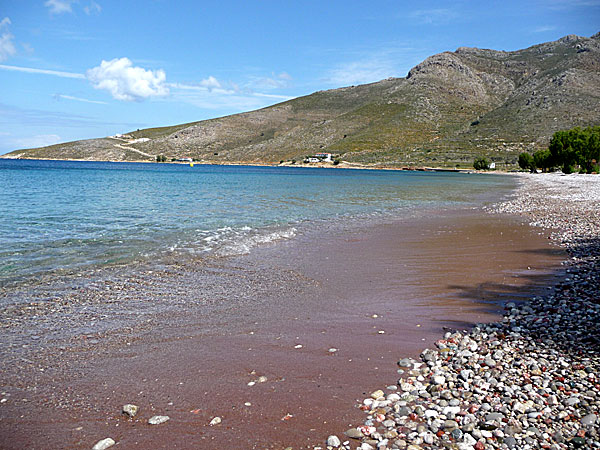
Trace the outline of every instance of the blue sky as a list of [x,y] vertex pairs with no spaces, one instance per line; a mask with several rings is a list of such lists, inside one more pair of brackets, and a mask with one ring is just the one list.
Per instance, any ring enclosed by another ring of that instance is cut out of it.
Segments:
[[150,0],[13,0],[0,2],[0,154],[16,149],[122,133],[138,128],[178,124],[252,110],[315,91],[403,76],[427,56],[463,46],[515,50],[571,34],[590,36],[600,30],[600,0],[472,1],[342,1],[332,0],[284,2],[267,0],[218,2]]

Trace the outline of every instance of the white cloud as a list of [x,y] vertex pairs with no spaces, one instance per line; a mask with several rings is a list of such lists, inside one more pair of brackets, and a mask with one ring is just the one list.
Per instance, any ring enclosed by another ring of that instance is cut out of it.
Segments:
[[416,10],[409,13],[408,17],[420,23],[425,24],[437,24],[446,23],[458,17],[458,13],[454,10],[442,8],[436,9]]
[[94,1],[91,2],[91,3],[83,8],[86,15],[99,14],[102,10],[102,9],[100,5]]
[[256,89],[280,89],[289,87],[291,82],[292,78],[288,73],[284,72],[278,74],[272,73],[270,77],[259,77],[255,78],[250,82],[249,86]]
[[11,140],[13,144],[14,148],[20,149],[33,148],[43,147],[56,144],[62,141],[61,136],[54,134],[45,134],[41,135],[37,135],[28,137],[16,138]]
[[581,7],[584,8],[596,8],[600,7],[600,0],[548,0],[547,2],[549,7],[552,9],[557,10],[569,9]]
[[330,71],[328,75],[323,81],[327,82],[336,86],[344,86],[362,84],[379,81],[392,76],[398,76],[398,72],[389,61],[374,58],[361,61],[356,61],[343,64]]
[[539,26],[533,29],[534,34],[535,33],[541,33],[555,30],[557,28],[554,26]]
[[102,61],[100,65],[86,71],[86,77],[92,84],[94,88],[106,90],[117,100],[130,101],[141,101],[147,98],[165,96],[169,94],[169,89],[166,83],[166,73],[162,70],[147,70],[140,67],[134,67],[128,58],[117,58],[110,61]]
[[53,97],[58,100],[63,99],[70,100],[87,103],[96,104],[100,104],[105,105],[108,103],[101,101],[91,100],[79,97],[67,95],[65,94],[57,94]]
[[222,86],[220,82],[214,77],[213,76],[209,76],[208,78],[201,81],[200,85],[209,89],[217,89],[222,88]]
[[51,14],[55,14],[70,13],[72,12],[72,4],[75,0],[48,0],[43,4],[49,8]]
[[16,66],[4,65],[0,64],[0,69],[2,70],[15,71],[29,73],[50,75],[65,78],[81,79],[85,79],[85,76],[83,74],[50,70],[24,67]]
[[16,49],[13,41],[14,37],[11,33],[6,30],[11,23],[11,21],[7,16],[0,21],[0,31],[3,31],[0,37],[0,62],[5,60],[16,53]]

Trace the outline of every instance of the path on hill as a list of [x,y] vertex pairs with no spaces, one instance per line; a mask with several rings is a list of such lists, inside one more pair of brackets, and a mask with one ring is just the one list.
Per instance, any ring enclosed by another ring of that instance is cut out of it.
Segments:
[[157,156],[155,155],[149,154],[137,149],[120,144],[114,144],[114,146],[119,148],[135,152],[146,157],[154,158]]

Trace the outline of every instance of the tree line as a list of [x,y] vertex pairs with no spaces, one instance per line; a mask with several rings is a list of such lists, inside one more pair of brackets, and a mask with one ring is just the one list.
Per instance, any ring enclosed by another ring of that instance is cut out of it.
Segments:
[[540,169],[545,172],[560,167],[564,173],[571,173],[577,170],[581,173],[600,173],[599,167],[600,159],[600,125],[582,129],[578,127],[554,133],[549,146],[547,150],[540,150],[532,154],[524,152],[519,155],[518,162],[520,168],[534,172]]

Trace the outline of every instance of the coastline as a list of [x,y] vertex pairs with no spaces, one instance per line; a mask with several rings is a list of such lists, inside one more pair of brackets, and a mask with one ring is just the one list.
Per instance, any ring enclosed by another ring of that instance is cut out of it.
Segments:
[[600,357],[600,302],[598,298],[600,258],[600,179],[594,175],[524,175],[514,198],[496,205],[489,212],[519,215],[567,251],[566,273],[548,294],[534,297],[525,302],[507,302],[502,320],[489,324],[480,324],[469,330],[447,332],[435,345],[422,351],[419,358],[404,357],[397,362],[402,379],[384,389],[375,390],[358,405],[367,415],[364,424],[327,438],[327,448],[362,449],[389,449],[456,448],[464,450],[541,448],[558,449],[600,447]]
[[[418,166],[382,166],[366,165],[358,163],[351,163],[342,161],[339,165],[317,163],[303,164],[304,163],[292,164],[288,164],[249,162],[194,161],[194,165],[238,166],[259,167],[281,167],[302,168],[325,169],[340,169],[373,170],[408,171],[420,171],[466,173],[505,174],[511,174],[511,172],[497,170],[489,171],[478,171],[474,169],[468,169],[462,168],[456,169],[444,167]],[[138,161],[113,160],[66,159],[40,158],[6,158],[0,155],[0,160],[47,161],[99,162],[114,163],[133,163],[156,164],[168,164],[189,165],[189,162],[167,161],[159,163],[155,161],[140,160]]]
[[[240,448],[313,448],[332,425],[342,428],[359,419],[362,411],[347,407],[350,400],[365,395],[364,386],[387,379],[399,351],[416,357],[423,346],[433,344],[444,326],[468,327],[477,322],[498,320],[498,306],[506,297],[540,291],[560,256],[548,253],[547,240],[515,220],[467,209],[381,225],[367,230],[338,230],[326,244],[315,239],[320,231],[278,245],[261,247],[250,254],[192,269],[175,265],[162,271],[143,272],[122,285],[117,276],[105,283],[94,281],[91,286],[80,286],[65,298],[56,298],[48,317],[29,304],[18,314],[21,330],[5,328],[11,344],[5,347],[2,406],[2,448],[34,447],[49,443],[58,447],[88,447],[110,435],[123,447],[182,448],[222,448],[224,442],[240,443]],[[124,403],[138,403],[140,415],[130,420],[119,412]],[[158,428],[146,424],[149,417],[156,414],[168,414],[172,420]],[[222,418],[222,425],[209,425],[215,416]],[[60,312],[65,303],[73,307]]]

